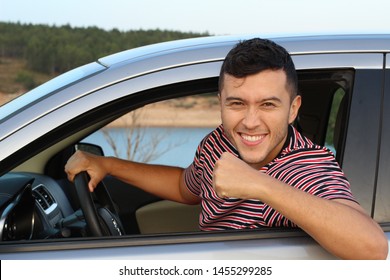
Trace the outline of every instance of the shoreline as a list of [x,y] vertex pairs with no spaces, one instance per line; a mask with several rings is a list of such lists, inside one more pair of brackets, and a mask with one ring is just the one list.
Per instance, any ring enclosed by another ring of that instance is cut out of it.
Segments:
[[[198,127],[207,128],[215,128],[221,124],[220,109],[219,104],[215,96],[213,97],[205,97],[197,96],[195,97],[186,97],[175,100],[168,100],[147,105],[132,112],[126,114],[106,126],[109,127],[127,127],[132,126],[155,127],[185,127],[194,128]],[[11,95],[0,94],[0,106],[16,97]]]
[[114,121],[107,125],[107,127],[127,127],[131,126],[154,127],[188,127],[192,128],[199,127],[205,128],[210,127],[210,128],[219,126],[221,123],[220,117],[220,113],[218,112],[199,110],[186,110],[185,112],[181,112],[178,110],[157,110],[153,111],[144,111],[142,117],[138,118],[134,122],[134,117],[131,113],[123,116]]
[[191,106],[186,106],[174,104],[170,101],[156,103],[145,106],[123,116],[109,124],[108,127],[122,127],[137,126],[160,127],[210,127],[210,128],[219,126],[221,122],[220,108],[218,103],[211,103],[206,99],[202,99],[198,98],[196,104],[191,104]]

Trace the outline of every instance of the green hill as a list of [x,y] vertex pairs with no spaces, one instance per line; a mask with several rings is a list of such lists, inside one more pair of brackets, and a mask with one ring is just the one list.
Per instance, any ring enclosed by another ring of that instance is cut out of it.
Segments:
[[74,28],[68,25],[57,27],[58,26],[38,25],[0,22],[0,104],[7,100],[27,91],[55,76],[87,63],[94,61],[100,57],[127,49],[160,42],[195,37],[206,36],[210,34],[186,33],[164,30],[133,30],[122,32],[116,29],[108,31],[96,27],[80,28]]
[[34,87],[45,82],[50,79],[54,76],[29,70],[26,66],[26,61],[18,58],[0,57],[0,105],[12,99]]

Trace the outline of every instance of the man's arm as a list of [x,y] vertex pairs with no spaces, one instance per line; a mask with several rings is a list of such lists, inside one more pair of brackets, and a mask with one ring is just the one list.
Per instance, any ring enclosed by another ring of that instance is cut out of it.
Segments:
[[366,214],[362,207],[354,202],[342,199],[336,200],[326,200],[289,186],[280,181],[254,169],[239,159],[230,154],[225,153],[218,162],[214,170],[213,184],[218,195],[222,197],[234,197],[244,199],[258,199],[272,207],[312,236],[320,245],[333,254],[343,259],[383,259],[387,257],[388,249],[388,242],[382,230],[377,223]]
[[68,161],[65,168],[69,180],[73,181],[75,175],[83,171],[87,172],[91,178],[88,186],[91,193],[97,185],[105,176],[110,175],[150,193],[165,199],[171,200],[187,204],[195,204],[199,203],[199,198],[191,193],[187,188],[184,181],[184,169],[177,167],[143,164],[112,157],[102,157],[79,151],[77,151]]

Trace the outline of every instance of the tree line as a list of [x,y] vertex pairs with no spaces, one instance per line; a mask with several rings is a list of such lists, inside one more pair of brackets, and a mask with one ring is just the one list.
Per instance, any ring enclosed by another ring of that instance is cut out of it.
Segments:
[[121,31],[114,29],[107,31],[96,27],[78,28],[69,25],[57,26],[40,25],[0,22],[0,57],[6,57],[21,58],[25,60],[29,70],[36,71],[52,75],[56,75],[93,61],[103,56],[124,50],[154,43],[210,35],[207,33],[186,33],[175,31],[162,30],[158,29],[154,30],[139,30]]

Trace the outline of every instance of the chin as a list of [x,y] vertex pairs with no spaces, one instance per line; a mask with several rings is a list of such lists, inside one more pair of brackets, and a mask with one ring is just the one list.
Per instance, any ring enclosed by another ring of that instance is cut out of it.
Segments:
[[264,159],[260,158],[254,158],[248,157],[244,155],[240,154],[242,160],[248,164],[252,166],[257,166],[262,165],[262,163]]

